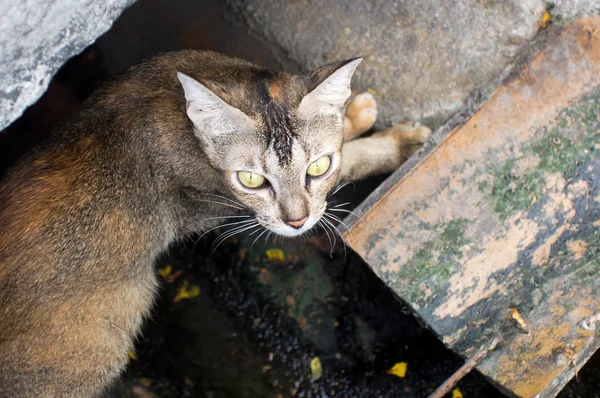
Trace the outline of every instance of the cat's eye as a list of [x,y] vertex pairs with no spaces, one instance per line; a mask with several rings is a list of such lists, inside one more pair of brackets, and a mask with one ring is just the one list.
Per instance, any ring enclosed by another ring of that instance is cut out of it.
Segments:
[[266,180],[263,176],[251,172],[243,171],[239,171],[237,174],[238,179],[242,185],[248,188],[255,189],[263,186]]
[[330,156],[326,155],[321,157],[315,161],[309,166],[307,170],[307,174],[312,177],[317,177],[322,175],[326,173],[329,169],[331,164]]

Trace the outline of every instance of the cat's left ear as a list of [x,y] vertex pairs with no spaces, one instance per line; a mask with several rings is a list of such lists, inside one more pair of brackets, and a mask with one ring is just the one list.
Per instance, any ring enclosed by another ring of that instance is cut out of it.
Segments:
[[177,76],[183,88],[187,105],[187,115],[194,124],[196,128],[196,135],[201,139],[218,137],[233,132],[248,128],[252,122],[250,118],[240,110],[228,104],[205,86],[196,80],[189,76],[177,71]]
[[311,72],[306,77],[309,93],[302,100],[299,106],[299,112],[307,116],[319,113],[339,112],[344,106],[351,94],[351,84],[352,76],[363,58],[356,58],[344,61],[319,67]]

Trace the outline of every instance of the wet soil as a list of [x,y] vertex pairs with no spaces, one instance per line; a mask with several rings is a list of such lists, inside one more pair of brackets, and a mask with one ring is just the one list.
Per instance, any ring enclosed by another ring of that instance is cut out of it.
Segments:
[[[125,375],[106,395],[112,397],[401,397],[425,397],[459,367],[464,361],[450,352],[374,274],[358,256],[338,244],[330,257],[329,240],[323,233],[309,240],[266,241],[262,238],[252,246],[255,236],[236,237],[226,241],[213,252],[211,245],[221,230],[196,242],[192,240],[172,248],[157,264],[163,284],[152,318],[147,321]],[[293,63],[277,50],[248,35],[244,29],[223,16],[227,13],[222,3],[215,0],[182,0],[175,6],[163,0],[140,0],[124,13],[111,30],[83,53],[66,64],[56,76],[43,98],[0,135],[0,172],[72,113],[101,81],[158,52],[186,48],[209,49],[243,57],[272,68],[293,67]],[[597,353],[562,393],[561,397],[599,397],[596,386],[600,383],[600,357]],[[501,394],[476,371],[459,383],[460,392],[466,397],[497,397]],[[378,178],[342,190],[339,199],[357,204],[383,180]],[[388,370],[399,361],[408,364],[405,378],[387,374]],[[311,376],[310,363],[316,356],[322,364],[323,374],[317,380]]]

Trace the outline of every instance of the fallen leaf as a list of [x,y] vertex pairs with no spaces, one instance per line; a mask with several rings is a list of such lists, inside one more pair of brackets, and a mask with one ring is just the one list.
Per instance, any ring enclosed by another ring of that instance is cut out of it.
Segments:
[[195,285],[191,285],[185,280],[182,285],[179,289],[177,294],[173,300],[173,303],[176,303],[184,299],[191,299],[196,297],[200,295],[200,288]]
[[139,380],[140,384],[144,386],[145,387],[150,387],[152,383],[150,379],[146,378],[140,378]]
[[457,387],[452,390],[452,398],[463,398],[463,394],[462,393],[458,387]]
[[407,368],[407,362],[399,362],[395,364],[394,365],[394,366],[385,373],[387,373],[393,375],[394,375],[400,378],[404,378],[406,376]]
[[136,360],[138,359],[134,351],[130,350],[128,352],[128,357],[132,360]]
[[282,263],[285,261],[285,257],[284,252],[280,249],[276,248],[272,248],[265,251],[266,256],[269,260],[276,261]]
[[163,268],[158,269],[158,274],[169,283],[171,283],[181,275],[181,271],[179,270],[178,269],[175,273],[171,272],[173,271],[171,265],[168,265]]
[[550,24],[551,20],[551,14],[547,11],[545,11],[542,17],[542,19],[539,25],[539,29],[544,29]]
[[323,372],[322,365],[319,357],[315,357],[311,359],[310,363],[310,367],[311,375],[313,380],[317,380],[322,376]]
[[158,269],[158,272],[160,276],[164,278],[170,275],[172,271],[172,269],[171,265],[167,265],[167,266]]
[[373,95],[376,95],[376,91],[370,88],[367,90],[367,91]]

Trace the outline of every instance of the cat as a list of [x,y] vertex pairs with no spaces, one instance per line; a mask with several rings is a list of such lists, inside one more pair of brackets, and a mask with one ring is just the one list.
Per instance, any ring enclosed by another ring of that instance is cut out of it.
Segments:
[[270,71],[238,59],[210,52],[187,50],[160,55],[104,85],[83,104],[78,114],[10,168],[0,186],[0,397],[95,396],[118,377],[128,362],[128,354],[159,288],[152,262],[173,242],[209,229],[232,216],[240,230],[255,225],[287,237],[301,236],[315,225],[325,211],[327,194],[340,182],[392,171],[429,136],[428,128],[411,124],[401,125],[365,138],[356,138],[372,127],[378,114],[374,97],[368,93],[359,94],[344,108],[351,95],[350,80],[361,59],[353,59],[320,67],[302,76]]

